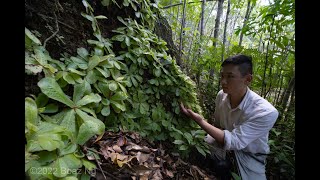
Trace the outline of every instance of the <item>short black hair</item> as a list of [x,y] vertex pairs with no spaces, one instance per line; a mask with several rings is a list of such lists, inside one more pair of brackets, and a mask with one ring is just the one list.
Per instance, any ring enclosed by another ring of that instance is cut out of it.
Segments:
[[221,67],[224,67],[225,65],[230,64],[237,65],[242,76],[244,76],[248,74],[253,74],[253,70],[252,57],[250,56],[245,55],[241,54],[239,54],[226,58],[221,65]]

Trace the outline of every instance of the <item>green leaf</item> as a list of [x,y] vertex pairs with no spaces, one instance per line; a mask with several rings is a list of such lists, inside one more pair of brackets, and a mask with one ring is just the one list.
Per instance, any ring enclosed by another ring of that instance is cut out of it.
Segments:
[[86,81],[90,84],[94,84],[97,80],[97,74],[96,76],[95,71],[91,70],[93,71],[89,71],[85,78]]
[[33,138],[28,141],[27,144],[27,150],[30,152],[42,151],[43,150],[52,151],[63,146],[63,142],[60,135],[52,133],[37,133],[37,134],[33,136]]
[[107,17],[102,15],[99,15],[94,17],[97,19],[109,19]]
[[29,97],[28,97],[26,98],[25,99],[25,121],[28,122],[32,123],[33,125],[37,125],[38,123],[38,109],[35,101]]
[[113,91],[117,90],[118,86],[116,82],[112,81],[111,81],[108,86],[111,91]]
[[39,94],[35,100],[35,101],[37,105],[37,107],[40,107],[38,108],[43,107],[47,104],[47,103],[49,99],[45,94],[41,93],[39,93]]
[[74,172],[78,172],[76,171],[77,169],[82,167],[82,161],[78,158],[72,153],[69,154],[65,155],[60,159],[64,159],[62,160],[67,164],[68,168],[72,170]]
[[25,27],[25,35],[32,40],[35,44],[40,45],[41,45],[41,43],[39,39],[34,35],[33,34],[30,30]]
[[138,87],[138,84],[135,78],[133,77],[131,77],[131,80],[132,82],[135,87]]
[[155,70],[154,68],[154,73],[156,77],[159,77],[161,74],[161,69],[160,68],[156,68]]
[[122,111],[126,111],[126,107],[124,103],[122,102],[113,101],[111,100],[110,102],[113,108],[117,108],[121,110]]
[[140,103],[140,113],[142,114],[146,114],[149,110],[149,104],[147,103]]
[[95,168],[96,170],[96,165],[93,163],[87,160],[83,159],[82,158],[82,162],[86,169],[90,171],[94,170]]
[[88,59],[87,58],[89,54],[87,50],[85,48],[81,47],[82,48],[77,48],[77,51],[78,55],[84,59]]
[[95,110],[90,108],[90,109],[86,107],[81,107],[80,109],[84,111],[85,112],[89,113],[90,114],[94,117],[97,118],[95,111]]
[[101,110],[101,114],[104,116],[108,116],[110,113],[110,106],[103,106],[105,107]]
[[104,70],[98,67],[95,68],[106,78],[110,77],[110,71],[109,71],[106,69]]
[[54,176],[61,178],[66,176],[68,175],[68,171],[69,169],[67,164],[64,160],[63,158],[59,158],[53,163],[53,167],[55,170],[53,172]]
[[45,107],[45,110],[41,113],[54,113],[58,112],[58,105],[56,104],[51,103],[49,104]]
[[72,134],[72,135],[76,137],[77,133],[77,126],[75,118],[75,111],[72,109],[68,109],[70,110],[67,110],[60,124],[62,126],[69,130]]
[[90,94],[85,96],[80,100],[75,104],[79,107],[86,105],[90,103],[97,103],[101,101],[101,96],[98,94],[90,93]]
[[200,154],[201,153],[203,156],[207,156],[206,155],[205,151],[201,148],[197,146],[196,147],[196,148]]
[[179,150],[183,151],[188,149],[188,146],[184,145],[181,145],[179,148]]
[[184,141],[180,140],[175,140],[173,143],[178,145],[186,143]]
[[72,76],[69,76],[71,75],[67,72],[63,72],[63,79],[67,82],[69,83],[67,84],[75,84],[75,81]]
[[189,145],[192,141],[192,139],[193,139],[191,134],[187,132],[186,133],[185,131],[184,136],[188,141]]
[[58,101],[65,104],[70,107],[72,108],[76,106],[75,105],[64,93],[57,82],[56,82],[54,78],[48,77],[41,79],[38,83],[38,85],[43,93],[49,97],[50,98]]
[[84,94],[89,94],[91,92],[91,88],[90,84],[86,81],[85,81],[80,84],[76,84],[74,87],[73,100],[74,102],[78,102],[81,98],[82,96],[83,98]]
[[89,58],[88,68],[87,71],[89,71],[93,69],[95,67],[100,63],[100,57],[96,55],[95,55]]
[[77,143],[81,145],[82,145],[93,136],[97,134],[98,135],[102,135],[100,134],[104,133],[105,127],[104,123],[98,119],[97,119],[78,109],[76,109],[76,112],[82,120],[83,118],[84,123],[80,126],[77,139]]
[[75,152],[77,149],[78,145],[74,143],[69,143],[66,147],[59,149],[59,156],[61,156]]
[[120,101],[124,100],[128,98],[127,94],[126,94],[123,92],[119,91],[117,92],[112,96],[110,100],[115,101]]
[[125,38],[125,42],[128,48],[129,47],[130,47],[131,42],[130,44],[130,39],[127,35]]
[[103,6],[109,6],[110,2],[110,0],[102,0],[101,2]]

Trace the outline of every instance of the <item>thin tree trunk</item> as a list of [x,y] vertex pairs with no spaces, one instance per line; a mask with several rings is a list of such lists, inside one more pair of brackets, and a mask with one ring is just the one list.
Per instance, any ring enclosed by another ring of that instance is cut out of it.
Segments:
[[268,54],[270,41],[272,33],[273,26],[274,24],[275,16],[273,15],[272,23],[271,25],[269,37],[268,43],[266,49],[267,47],[266,57],[264,67],[264,73],[262,81],[262,87],[261,96],[265,97],[266,81],[265,83],[266,79],[266,72],[268,64],[268,56],[269,56]]
[[242,33],[243,29],[247,26],[246,25],[249,18],[250,12],[251,7],[250,9],[251,0],[248,0],[248,3],[246,12],[245,17],[243,23],[243,24],[240,35],[239,46],[243,45],[242,44],[243,34],[243,31]]
[[183,11],[182,21],[181,25],[180,36],[179,53],[180,57],[182,57],[183,43],[183,39],[185,24],[185,18],[186,4],[186,0],[184,0]]
[[230,45],[231,40],[232,42],[232,37],[234,33],[233,34],[235,27],[235,25],[237,20],[240,16],[240,11],[239,9],[238,13],[235,18],[233,22],[232,28],[232,32],[229,34],[231,34],[229,44],[228,42],[227,54],[229,54],[229,53],[230,48],[229,50]]
[[[167,9],[173,7],[182,5],[183,4],[180,0],[180,3],[175,4],[171,4],[167,6],[162,7],[162,9]],[[199,1],[195,2],[189,2],[186,4],[189,4],[202,2],[204,1]],[[208,1],[217,1],[215,0],[205,0]]]
[[200,39],[204,32],[204,20],[205,6],[206,0],[203,0],[202,3],[201,9],[202,7],[201,13],[200,28],[200,32],[199,30],[200,34]]
[[[222,49],[221,58],[221,62],[223,62],[224,58],[225,48],[226,36],[228,21],[230,10],[230,0],[228,0],[227,11],[225,20],[225,24],[223,36],[223,42]],[[218,88],[220,85],[220,79],[218,82]]]
[[213,46],[216,48],[217,41],[219,32],[220,24],[220,19],[223,12],[223,4],[224,0],[218,0],[218,6],[217,15],[215,21],[214,35],[214,39]]
[[295,74],[292,79],[290,81],[288,87],[284,92],[284,93],[282,97],[281,104],[281,111],[282,111],[280,119],[282,119],[283,118],[286,111],[288,105],[288,101],[290,96],[294,90],[295,86]]
[[261,51],[261,48],[260,48],[262,41],[262,36],[264,35],[261,34],[258,47],[258,51],[262,52]]
[[213,11],[215,6],[216,6],[217,1],[215,1],[213,5],[209,15],[207,19],[206,18],[205,26],[205,28],[208,21],[209,20],[211,15]]

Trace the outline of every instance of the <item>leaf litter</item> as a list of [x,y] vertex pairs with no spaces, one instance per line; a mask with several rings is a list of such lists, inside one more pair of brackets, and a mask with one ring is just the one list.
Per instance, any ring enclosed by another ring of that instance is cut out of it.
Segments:
[[202,169],[197,166],[184,161],[180,158],[178,154],[170,153],[165,150],[161,144],[154,144],[143,138],[136,132],[127,132],[121,131],[117,132],[107,131],[102,135],[93,137],[83,146],[83,150],[89,160],[94,160],[98,166],[97,167],[94,179],[99,180],[108,179],[106,180],[120,179],[145,180],[180,179],[213,180],[217,178],[213,174]]

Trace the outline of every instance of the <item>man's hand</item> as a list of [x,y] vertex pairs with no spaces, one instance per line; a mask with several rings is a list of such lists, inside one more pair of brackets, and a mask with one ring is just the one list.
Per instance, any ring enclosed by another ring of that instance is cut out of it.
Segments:
[[188,116],[194,120],[198,122],[202,120],[202,117],[198,114],[194,112],[190,109],[184,107],[183,103],[181,103],[180,106],[181,110],[184,114]]

